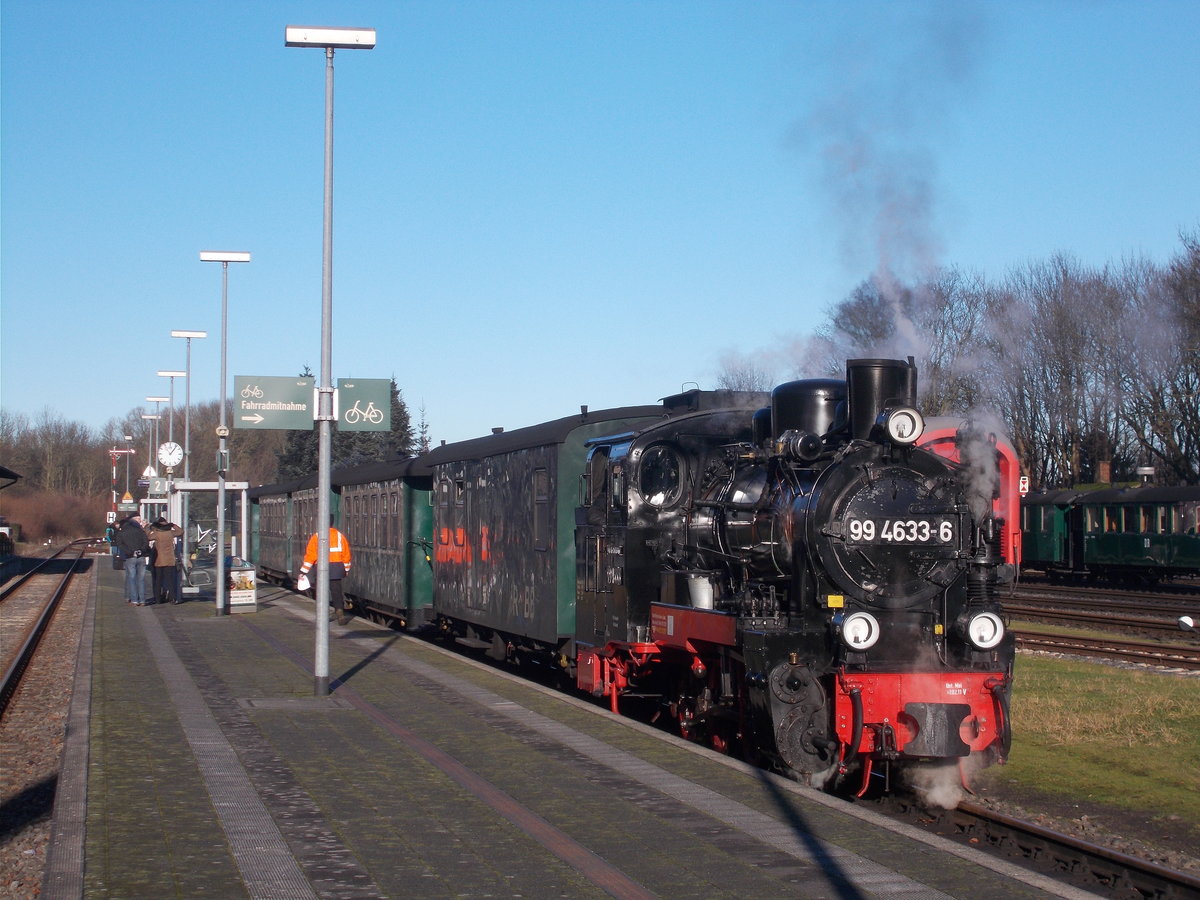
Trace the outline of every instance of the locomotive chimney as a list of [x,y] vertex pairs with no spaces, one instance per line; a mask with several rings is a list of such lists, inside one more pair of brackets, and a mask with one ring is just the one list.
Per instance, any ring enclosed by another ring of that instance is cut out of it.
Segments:
[[847,361],[847,378],[849,415],[852,439],[868,439],[881,410],[901,406],[916,406],[917,373],[913,358],[909,357],[907,361],[883,359],[860,359]]

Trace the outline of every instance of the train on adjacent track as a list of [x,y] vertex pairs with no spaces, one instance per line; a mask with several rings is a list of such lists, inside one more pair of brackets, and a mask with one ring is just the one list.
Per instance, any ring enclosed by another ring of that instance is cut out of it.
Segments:
[[[783,384],[769,394],[694,390],[664,398],[658,405],[581,412],[555,421],[436,448],[420,457],[333,471],[331,509],[354,549],[354,564],[343,586],[359,613],[430,630],[505,659],[540,665],[619,711],[623,702],[654,703],[687,737],[752,758],[819,786],[859,791],[921,765],[958,774],[963,760],[1002,761],[1008,753],[1014,648],[998,595],[1015,574],[1021,551],[1016,455],[1007,440],[964,419],[923,419],[917,408],[917,372],[912,360],[848,360],[845,379],[810,379]],[[251,490],[251,554],[264,578],[288,584],[297,572],[307,536],[316,529],[316,475]]]
[[1146,586],[1177,579],[1200,577],[1200,486],[1145,486],[1084,491],[1060,490],[1027,495],[1022,501],[1023,566],[1044,572],[1052,581],[1105,581]]

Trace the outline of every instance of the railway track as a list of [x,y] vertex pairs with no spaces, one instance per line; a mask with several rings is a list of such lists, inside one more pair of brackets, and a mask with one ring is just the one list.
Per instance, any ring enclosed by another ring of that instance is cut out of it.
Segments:
[[1192,900],[1200,896],[1200,878],[1195,873],[1180,871],[992,810],[975,802],[964,801],[955,809],[930,811],[902,798],[890,797],[879,801],[882,810],[938,835],[977,847],[1062,881],[1112,897],[1151,898],[1158,900]]
[[5,587],[0,594],[0,630],[15,638],[0,645],[0,716],[6,711],[21,682],[57,609],[73,578],[81,569],[81,563],[91,542],[89,538],[65,546]]
[[1115,591],[1093,588],[1031,588],[1023,585],[1004,601],[1006,607],[1021,606],[1046,607],[1174,618],[1181,614],[1189,613],[1194,615],[1200,613],[1200,595],[1160,594],[1141,592]]
[[1200,672],[1200,645],[1189,647],[1168,645],[1155,641],[1071,635],[1053,635],[1016,629],[1012,629],[1018,648],[1045,651],[1161,666]]

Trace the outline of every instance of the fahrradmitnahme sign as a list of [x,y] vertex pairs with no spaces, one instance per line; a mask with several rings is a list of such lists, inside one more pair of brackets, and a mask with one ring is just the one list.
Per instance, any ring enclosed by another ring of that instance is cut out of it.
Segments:
[[[311,430],[314,426],[317,404],[314,379],[310,377],[235,376],[232,425],[237,429]],[[391,379],[338,379],[335,394],[335,407],[338,431],[391,431]]]
[[251,429],[312,430],[315,412],[314,391],[314,379],[310,377],[235,376],[232,423],[234,428]]
[[391,431],[391,379],[337,379],[338,431]]

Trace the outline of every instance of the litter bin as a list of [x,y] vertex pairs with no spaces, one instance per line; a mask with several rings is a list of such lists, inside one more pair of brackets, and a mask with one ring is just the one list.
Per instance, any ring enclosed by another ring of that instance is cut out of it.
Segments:
[[229,611],[233,613],[248,612],[258,612],[256,581],[256,572],[254,567],[235,557],[230,559],[231,563],[228,567]]

